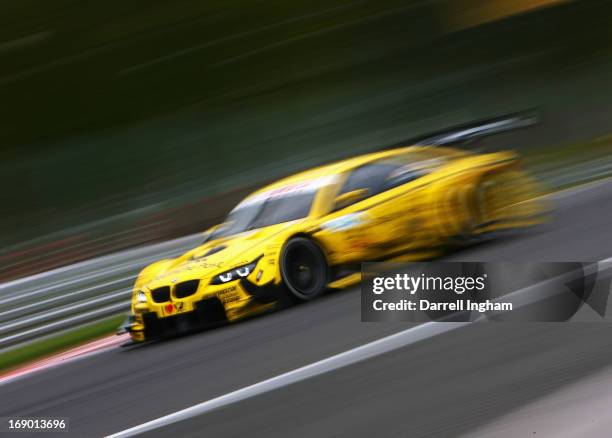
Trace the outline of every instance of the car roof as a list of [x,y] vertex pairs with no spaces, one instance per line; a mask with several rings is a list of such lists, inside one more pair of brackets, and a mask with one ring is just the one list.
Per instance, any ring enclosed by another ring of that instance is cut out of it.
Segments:
[[375,152],[357,156],[342,160],[329,164],[309,169],[281,179],[265,186],[250,194],[245,200],[268,191],[278,189],[295,184],[298,184],[340,174],[360,166],[376,160],[393,157],[404,154],[415,153],[432,152],[430,157],[437,156],[445,156],[462,155],[466,153],[453,148],[426,146],[407,146],[388,150]]

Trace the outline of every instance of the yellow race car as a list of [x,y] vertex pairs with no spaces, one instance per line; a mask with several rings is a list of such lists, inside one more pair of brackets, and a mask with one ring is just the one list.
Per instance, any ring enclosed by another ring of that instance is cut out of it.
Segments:
[[522,170],[520,158],[513,151],[479,154],[448,147],[412,146],[392,149],[355,157],[290,176],[253,193],[235,207],[224,222],[207,230],[204,243],[177,258],[158,261],[142,270],[134,285],[129,322],[125,328],[136,342],[157,338],[196,328],[234,321],[294,302],[311,300],[330,289],[343,288],[360,281],[360,262],[388,260],[422,260],[437,256],[454,246],[475,241],[499,231],[534,225],[542,221],[545,210],[538,200],[538,185]]

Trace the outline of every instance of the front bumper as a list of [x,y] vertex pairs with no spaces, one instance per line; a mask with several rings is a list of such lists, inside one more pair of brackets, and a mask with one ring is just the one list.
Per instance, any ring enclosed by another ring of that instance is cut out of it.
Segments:
[[[178,334],[197,329],[214,327],[230,321],[238,320],[274,307],[282,295],[283,289],[270,283],[265,285],[258,286],[245,279],[230,286],[221,287],[213,294],[207,293],[204,299],[196,300],[190,299],[168,303],[157,303],[153,305],[136,305],[125,328],[134,341],[143,341]],[[177,311],[179,302],[182,312],[170,314],[163,309],[169,305]]]
[[128,329],[131,334],[135,332],[140,332],[145,339],[154,339],[181,333],[200,328],[206,328],[216,326],[227,322],[227,318],[224,306],[218,298],[212,297],[200,301],[195,303],[193,311],[161,318],[154,312],[148,312],[141,314],[143,330],[133,330],[133,326]]

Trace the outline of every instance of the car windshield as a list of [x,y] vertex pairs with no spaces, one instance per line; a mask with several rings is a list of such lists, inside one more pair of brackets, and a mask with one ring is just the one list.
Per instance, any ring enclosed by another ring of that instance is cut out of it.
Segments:
[[234,209],[227,217],[224,224],[219,229],[214,231],[208,240],[224,237],[259,228],[303,218],[309,214],[316,191],[310,190],[293,193],[289,193],[281,195],[271,194],[269,196],[261,197],[255,201],[243,203]]

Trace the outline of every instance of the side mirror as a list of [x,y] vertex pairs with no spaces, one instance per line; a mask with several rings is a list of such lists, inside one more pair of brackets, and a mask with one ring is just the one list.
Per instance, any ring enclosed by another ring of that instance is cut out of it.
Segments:
[[215,235],[225,227],[228,223],[222,223],[213,226],[207,229],[207,230],[202,233],[204,237],[204,243],[208,241]]
[[348,206],[354,203],[364,199],[368,196],[369,190],[365,188],[363,188],[341,194],[334,199],[334,210],[338,210]]
[[220,228],[221,224],[217,224],[209,228],[203,232],[201,233],[205,236],[207,236],[211,234],[215,231]]

